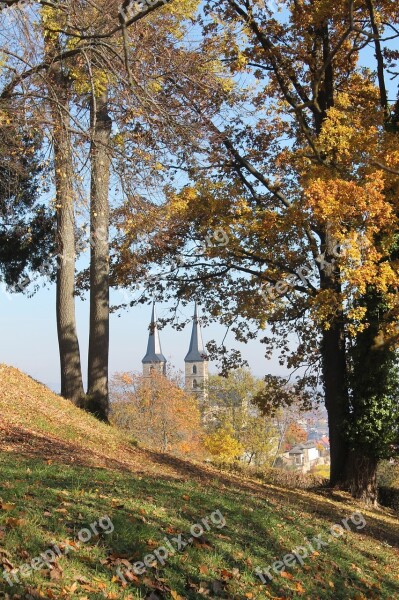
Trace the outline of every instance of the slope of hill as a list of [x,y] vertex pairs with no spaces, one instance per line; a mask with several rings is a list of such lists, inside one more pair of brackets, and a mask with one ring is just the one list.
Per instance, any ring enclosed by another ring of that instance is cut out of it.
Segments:
[[399,522],[391,510],[367,511],[342,493],[288,490],[220,473],[185,461],[130,446],[118,431],[101,423],[12,367],[0,366],[0,597],[11,599],[59,598],[74,599],[203,598],[254,599],[279,598],[340,599],[399,598]]

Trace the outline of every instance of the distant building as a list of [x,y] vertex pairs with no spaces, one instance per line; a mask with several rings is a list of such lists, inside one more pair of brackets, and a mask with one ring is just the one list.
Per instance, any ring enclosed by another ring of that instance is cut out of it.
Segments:
[[208,381],[209,377],[208,366],[208,358],[205,351],[202,336],[201,323],[198,314],[197,304],[195,302],[192,331],[190,341],[189,350],[185,358],[185,388],[187,392],[194,393],[200,402],[205,402],[208,397]]
[[162,353],[158,328],[157,325],[157,320],[155,307],[155,303],[153,303],[150,327],[150,330],[146,354],[142,360],[143,368],[143,376],[148,377],[154,369],[165,375],[166,373],[166,359]]
[[[191,336],[189,348],[188,352],[185,358],[185,388],[187,392],[195,395],[198,399],[200,403],[204,403],[208,398],[208,381],[209,377],[208,366],[208,358],[204,347],[202,335],[201,324],[198,314],[198,310],[197,303],[195,303]],[[166,359],[162,352],[155,308],[155,302],[153,305],[147,351],[142,361],[143,365],[143,375],[146,377],[150,376],[152,370],[156,369],[161,373],[166,374]]]
[[325,462],[320,456],[320,453],[314,442],[308,441],[297,445],[290,450],[281,455],[276,463],[276,466],[283,467],[290,469],[297,469],[307,473],[312,467]]

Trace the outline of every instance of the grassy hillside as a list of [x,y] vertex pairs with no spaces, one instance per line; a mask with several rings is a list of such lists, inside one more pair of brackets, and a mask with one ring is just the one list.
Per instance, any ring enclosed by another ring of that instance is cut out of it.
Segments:
[[[218,473],[206,468],[167,456],[128,446],[119,432],[98,422],[15,369],[0,365],[0,597],[20,599],[31,598],[115,599],[204,598],[254,599],[279,598],[340,599],[399,598],[399,522],[389,510],[370,512],[356,505],[343,493],[288,490]],[[255,570],[274,565],[265,576],[262,583]],[[19,584],[9,572],[16,568]],[[3,569],[13,585],[9,585],[1,573]]]

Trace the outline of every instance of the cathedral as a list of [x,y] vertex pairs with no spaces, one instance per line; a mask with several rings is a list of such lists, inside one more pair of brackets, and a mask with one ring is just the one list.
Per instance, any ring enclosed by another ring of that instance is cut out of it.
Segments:
[[[200,403],[205,402],[207,398],[208,370],[208,358],[205,351],[203,342],[201,324],[198,314],[197,304],[195,304],[190,343],[187,355],[185,357],[185,388],[188,393],[195,394]],[[142,360],[143,368],[143,375],[148,378],[154,368],[166,375],[166,359],[162,352],[155,308],[155,303],[153,303],[151,321],[149,329],[150,330],[146,354]]]

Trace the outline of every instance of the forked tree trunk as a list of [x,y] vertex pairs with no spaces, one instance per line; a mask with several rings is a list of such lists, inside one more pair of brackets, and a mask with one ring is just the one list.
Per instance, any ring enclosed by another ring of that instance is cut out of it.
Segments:
[[[82,405],[84,396],[79,345],[76,326],[75,307],[75,262],[76,258],[75,243],[75,224],[73,178],[73,158],[70,128],[69,84],[68,79],[62,72],[62,66],[60,62],[51,68],[49,74],[50,85],[49,94],[53,125],[54,163],[55,168],[57,235],[56,244],[58,260],[56,288],[56,311],[61,373],[61,395],[71,400],[78,405]],[[47,55],[51,57],[51,48],[53,44],[48,43],[46,47]]]
[[91,100],[91,129],[92,133],[91,152],[91,205],[90,209],[91,227],[90,300],[90,324],[88,366],[88,396],[87,409],[102,420],[107,421],[109,405],[108,376],[109,341],[109,190],[110,168],[109,145],[112,123],[107,111],[108,105],[107,92]]

